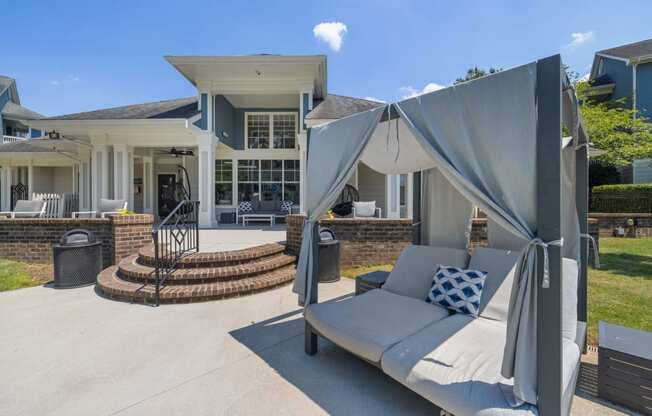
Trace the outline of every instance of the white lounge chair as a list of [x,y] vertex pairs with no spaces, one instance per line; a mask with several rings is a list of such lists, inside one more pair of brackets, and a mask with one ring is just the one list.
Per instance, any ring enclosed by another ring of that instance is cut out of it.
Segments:
[[[458,416],[471,415],[536,415],[538,411],[534,406],[528,404],[517,407],[511,407],[513,379],[502,378],[501,369],[506,334],[508,305],[515,268],[519,253],[487,248],[477,248],[470,259],[465,250],[424,246],[410,246],[402,253],[383,287],[348,299],[308,305],[305,312],[305,319],[313,332],[379,367],[388,375],[443,409]],[[451,314],[447,309],[425,302],[435,271],[440,264],[488,272],[481,298],[478,318],[463,314]],[[570,406],[579,369],[580,347],[583,341],[576,340],[577,328],[577,262],[564,258],[564,292],[563,339],[563,375],[564,406]]]
[[13,211],[0,212],[0,216],[7,216],[11,218],[39,218],[45,215],[47,205],[46,201],[38,200],[31,201],[29,200],[17,200]]
[[124,200],[100,199],[97,210],[91,211],[81,211],[72,213],[72,218],[97,218],[99,215],[99,218],[104,218],[108,215],[114,214],[118,214],[118,211],[122,209],[122,210],[127,209],[128,202]]

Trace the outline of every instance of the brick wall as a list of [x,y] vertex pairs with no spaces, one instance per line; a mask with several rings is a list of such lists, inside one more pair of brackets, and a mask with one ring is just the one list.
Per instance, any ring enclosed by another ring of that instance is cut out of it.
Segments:
[[[594,219],[598,222],[599,234],[603,237],[607,237],[614,236],[614,230],[621,225],[626,231],[627,237],[637,238],[644,237],[652,237],[652,213],[589,213],[590,217]],[[633,220],[635,225],[631,228],[626,224],[629,219]]]
[[[413,238],[413,225],[411,220],[369,219],[337,218],[339,219],[324,219],[320,221],[320,225],[332,229],[340,243],[340,263],[342,267],[363,266],[365,265],[391,263],[395,261],[404,248],[412,244]],[[305,218],[300,215],[292,215],[287,217],[287,239],[288,251],[294,254],[298,253],[301,242],[301,232]]]
[[114,216],[104,219],[73,219],[69,218],[47,219],[0,219],[0,258],[37,263],[52,263],[52,245],[58,243],[62,235],[67,231],[78,228],[90,230],[102,244],[103,263],[105,267],[115,264],[122,258],[137,251],[141,247],[151,241],[151,229],[153,222],[153,216],[146,214],[139,214],[126,216]]

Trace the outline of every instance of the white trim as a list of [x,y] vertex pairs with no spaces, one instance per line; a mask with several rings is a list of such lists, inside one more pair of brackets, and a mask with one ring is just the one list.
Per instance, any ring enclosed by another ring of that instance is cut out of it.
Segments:
[[[244,114],[244,150],[271,150],[275,151],[284,150],[292,150],[298,148],[298,134],[299,130],[297,112],[291,111],[246,111]],[[273,141],[274,135],[273,118],[274,115],[293,115],[295,128],[295,146],[292,148],[273,148]],[[250,148],[248,142],[248,115],[268,115],[269,131],[269,148]]]
[[628,59],[614,56],[605,54],[603,53],[596,53],[597,56],[601,56],[602,57],[616,60],[624,62],[628,65],[630,64],[630,60]]

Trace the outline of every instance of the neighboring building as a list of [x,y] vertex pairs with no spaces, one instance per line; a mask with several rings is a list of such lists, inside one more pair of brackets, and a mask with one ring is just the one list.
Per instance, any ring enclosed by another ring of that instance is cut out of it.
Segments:
[[[204,56],[166,56],[166,60],[198,90],[195,97],[119,107],[47,118],[25,117],[23,122],[33,128],[45,131],[51,138],[0,145],[0,164],[3,168],[2,195],[26,172],[29,191],[79,194],[80,210],[89,210],[96,206],[100,198],[127,199],[132,210],[163,216],[162,196],[171,183],[180,181],[177,165],[183,165],[189,174],[188,184],[193,198],[200,200],[200,222],[203,227],[217,226],[224,212],[233,212],[241,200],[289,200],[301,207],[303,203],[307,132],[305,128],[383,105],[377,102],[332,94],[328,94],[326,56],[307,56],[254,55],[234,57]],[[412,175],[382,175],[361,164],[351,181],[359,190],[362,200],[376,200],[385,217],[397,218],[410,216]],[[171,148],[193,152],[193,156],[173,156]],[[8,200],[4,198],[2,209],[8,209]]]
[[[587,90],[587,96],[596,99],[624,99],[627,105],[639,112],[640,116],[652,120],[652,39],[647,40],[603,50],[596,53],[594,59],[589,80],[591,85]],[[632,166],[632,183],[643,183],[652,182],[652,159],[636,160]]]
[[7,143],[40,136],[40,131],[36,130],[32,130],[20,120],[29,119],[41,118],[41,115],[26,108],[21,106],[18,91],[15,80],[9,77],[0,75],[0,131],[2,134],[2,140],[0,143]]

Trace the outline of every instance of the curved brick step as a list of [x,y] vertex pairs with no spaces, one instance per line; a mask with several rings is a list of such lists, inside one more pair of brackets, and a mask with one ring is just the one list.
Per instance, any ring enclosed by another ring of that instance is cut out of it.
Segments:
[[[206,267],[214,267],[231,266],[245,263],[283,253],[287,247],[283,244],[279,243],[270,243],[254,247],[238,250],[219,252],[202,252],[189,254],[180,260],[179,268]],[[154,252],[153,245],[150,244],[139,249],[139,263],[152,267],[154,264]]]
[[[225,281],[188,285],[170,285],[161,288],[160,297],[160,303],[186,303],[207,301],[242,296],[276,288],[288,284],[293,281],[295,274],[295,267],[291,265],[260,275],[232,281]],[[99,273],[97,280],[97,290],[110,299],[139,303],[153,304],[155,301],[154,297],[155,289],[154,285],[130,282],[121,279],[117,274],[118,266],[112,266]]]
[[[192,268],[187,268],[177,269],[171,276],[166,279],[167,285],[183,285],[223,281],[236,280],[266,273],[291,265],[295,262],[296,257],[284,254],[276,254],[276,255],[260,258],[249,262],[231,266]],[[117,274],[121,279],[137,283],[149,283],[153,284],[155,281],[155,268],[140,264],[138,260],[138,255],[132,255],[120,261]]]

